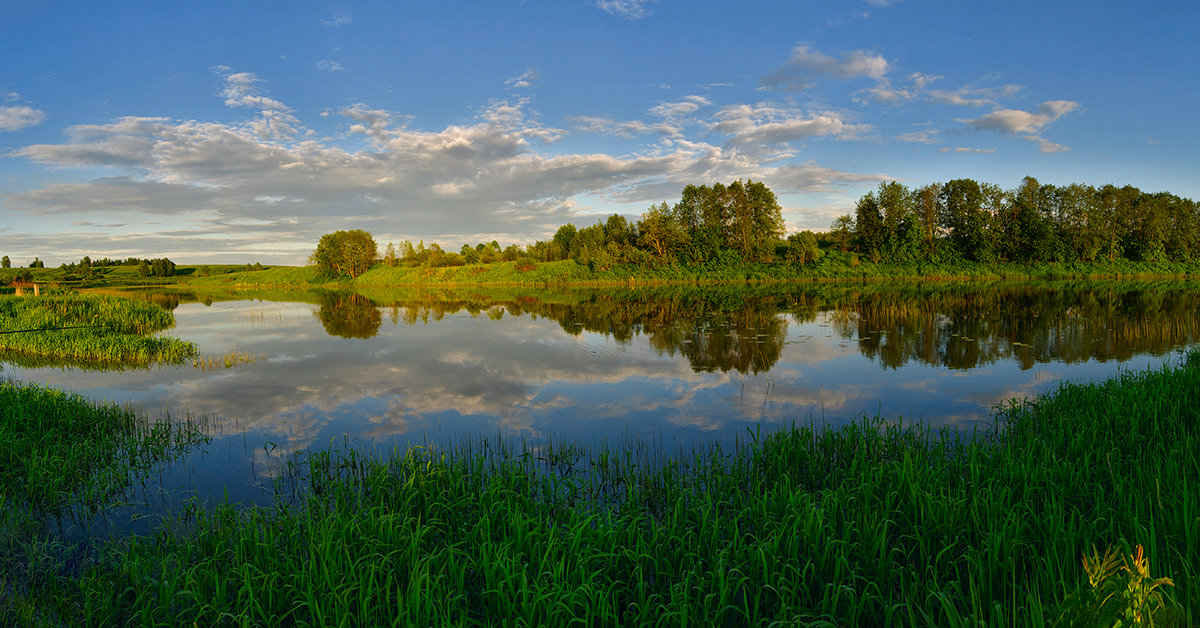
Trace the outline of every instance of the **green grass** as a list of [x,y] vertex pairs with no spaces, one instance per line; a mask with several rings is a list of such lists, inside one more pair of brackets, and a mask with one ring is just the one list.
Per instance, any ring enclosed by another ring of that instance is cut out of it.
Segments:
[[678,283],[729,283],[794,281],[925,279],[1045,279],[1058,278],[1200,276],[1200,264],[1174,263],[1106,262],[1023,265],[1006,263],[906,264],[875,264],[844,253],[832,252],[819,263],[801,267],[790,267],[783,265],[721,265],[641,267],[621,266],[603,270],[594,270],[573,260],[549,262],[518,261],[436,268],[376,265],[357,279],[331,280],[321,277],[315,267],[274,267],[266,270],[187,280],[201,285],[280,286],[342,285],[353,286],[609,286]]
[[144,478],[158,462],[173,457],[189,445],[205,440],[192,421],[149,421],[128,408],[90,402],[77,395],[34,385],[0,382],[0,625],[52,624],[78,613],[79,579],[88,565],[96,563],[95,548],[85,542],[65,543],[53,533],[59,518],[84,517],[103,511],[122,499],[139,478]]
[[515,625],[796,625],[1068,625],[1083,614],[1089,575],[1082,559],[1099,546],[1130,556],[1140,544],[1153,577],[1168,577],[1156,625],[1194,625],[1200,615],[1200,439],[1200,352],[1194,351],[1174,367],[1129,373],[1100,384],[1065,384],[1052,394],[997,410],[995,430],[971,436],[868,418],[839,429],[800,427],[750,439],[729,451],[715,448],[672,459],[644,455],[645,450],[554,444],[467,443],[448,451],[417,449],[382,459],[332,449],[288,464],[275,507],[240,510],[234,505],[189,509],[156,536],[125,541],[104,569],[97,568],[81,580],[77,620],[91,624],[200,625],[467,625],[508,623]]
[[38,296],[0,296],[0,355],[4,360],[27,366],[80,365],[99,367],[144,366],[154,363],[179,363],[196,354],[195,344],[174,338],[151,335],[174,325],[174,317],[160,307],[150,303],[109,296],[66,294],[53,294]]

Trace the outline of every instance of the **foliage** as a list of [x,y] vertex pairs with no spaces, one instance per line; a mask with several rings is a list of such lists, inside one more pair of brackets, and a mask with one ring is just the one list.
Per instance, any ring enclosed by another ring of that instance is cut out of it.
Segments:
[[1075,626],[1167,626],[1179,624],[1179,611],[1164,596],[1167,587],[1174,587],[1171,578],[1151,578],[1143,546],[1138,544],[1135,552],[1126,557],[1108,547],[1102,557],[1093,545],[1091,554],[1085,554],[1082,563],[1089,584],[1072,595],[1064,602],[1060,618],[1060,624]]
[[361,275],[373,265],[378,255],[376,243],[371,234],[363,229],[337,231],[322,236],[310,259],[325,275],[332,277],[348,277],[352,279]]
[[1016,189],[1006,191],[992,184],[962,178],[909,190],[898,182],[884,183],[858,200],[854,216],[840,216],[831,228],[830,239],[842,248],[848,233],[856,251],[872,261],[889,263],[936,262],[946,259],[984,263],[1007,262],[1030,264],[1109,261],[1161,262],[1189,262],[1200,259],[1200,207],[1196,202],[1166,193],[1145,193],[1131,186],[1044,185],[1027,176]]

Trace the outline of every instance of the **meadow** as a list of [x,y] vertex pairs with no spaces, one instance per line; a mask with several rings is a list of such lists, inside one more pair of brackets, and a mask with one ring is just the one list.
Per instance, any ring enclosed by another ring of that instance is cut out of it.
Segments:
[[[374,456],[336,447],[283,460],[273,507],[192,504],[152,535],[116,539],[76,572],[64,567],[23,590],[9,583],[0,600],[0,620],[95,625],[420,624],[605,625],[1064,625],[1194,625],[1200,613],[1200,497],[1200,350],[1158,370],[1131,372],[1098,384],[1064,384],[1051,394],[997,408],[992,429],[967,435],[869,417],[837,429],[802,424],[769,435],[751,431],[734,447],[710,447],[672,456],[642,442],[602,444],[476,440],[445,449],[419,448]],[[49,608],[28,601],[51,597],[60,602]]]

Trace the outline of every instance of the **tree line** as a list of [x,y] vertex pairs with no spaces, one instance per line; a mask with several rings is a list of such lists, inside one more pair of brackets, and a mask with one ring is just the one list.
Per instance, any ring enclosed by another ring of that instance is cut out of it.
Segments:
[[1049,185],[1028,176],[1012,191],[970,179],[957,179],[911,189],[898,182],[886,182],[860,198],[853,213],[836,218],[826,240],[842,251],[853,251],[873,261],[899,264],[919,262],[952,263],[958,261],[1020,263],[1123,260],[1155,262],[1176,261],[1184,262],[1200,260],[1200,208],[1195,201],[1164,192],[1147,194],[1132,186]]
[[508,261],[545,262],[574,260],[596,271],[618,266],[651,267],[676,264],[701,267],[733,267],[758,264],[797,266],[819,262],[832,249],[880,263],[899,264],[982,262],[1038,263],[1115,261],[1188,262],[1200,260],[1200,208],[1195,201],[1167,193],[1145,193],[1132,186],[1048,185],[1026,176],[1017,188],[1007,191],[996,185],[963,178],[911,188],[897,181],[885,182],[859,199],[853,213],[838,217],[827,232],[800,231],[784,238],[785,227],[777,197],[764,183],[750,180],[685,187],[678,202],[652,205],[634,222],[616,213],[589,227],[563,224],[550,239],[523,246],[491,243],[464,244],[458,252],[444,250],[437,244],[402,242],[398,247],[390,243],[380,258],[371,234],[361,230],[326,233],[310,260],[331,276],[358,276],[379,260],[388,265],[440,267]]
[[[457,252],[444,250],[437,244],[403,242],[399,247],[389,244],[382,261],[393,266],[444,266],[524,260],[540,262],[575,260],[599,271],[618,265],[653,266],[675,263],[702,264],[714,262],[729,264],[773,262],[783,245],[785,254],[789,242],[782,239],[784,228],[781,208],[774,193],[762,182],[737,180],[729,184],[689,185],[683,189],[680,200],[671,206],[665,202],[650,207],[638,220],[633,221],[614,213],[596,224],[581,228],[569,223],[561,226],[550,239],[537,241],[527,246],[510,245],[503,248],[495,241],[474,245],[466,244]],[[816,238],[811,236],[812,248],[816,247]]]

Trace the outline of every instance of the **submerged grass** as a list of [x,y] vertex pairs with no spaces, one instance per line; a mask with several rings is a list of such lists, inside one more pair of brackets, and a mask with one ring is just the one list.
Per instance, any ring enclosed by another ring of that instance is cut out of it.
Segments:
[[145,366],[154,363],[180,363],[197,352],[193,343],[174,338],[150,335],[175,325],[172,314],[150,303],[110,296],[70,294],[56,294],[40,296],[0,296],[0,356],[9,361],[39,365]]
[[199,625],[615,625],[1014,625],[1106,625],[1137,614],[1132,606],[1094,604],[1097,546],[1114,555],[1131,556],[1145,600],[1161,602],[1155,625],[1195,625],[1200,613],[1200,431],[1200,351],[1194,351],[1179,364],[1094,384],[1064,384],[1054,393],[998,410],[994,431],[971,436],[867,418],[839,429],[800,427],[750,439],[728,451],[716,448],[651,464],[634,452],[560,444],[508,446],[482,441],[446,451],[419,448],[380,459],[338,449],[313,454],[291,468],[300,484],[270,508],[192,507],[152,538],[134,538],[115,549],[110,563],[81,579],[76,621],[89,624]]

